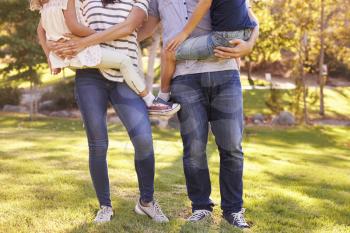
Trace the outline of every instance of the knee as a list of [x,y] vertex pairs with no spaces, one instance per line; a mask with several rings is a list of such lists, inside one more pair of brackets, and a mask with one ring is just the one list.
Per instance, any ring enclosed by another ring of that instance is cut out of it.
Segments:
[[185,146],[184,153],[185,151],[183,160],[186,167],[199,168],[199,169],[203,168],[203,169],[207,167],[206,150],[206,144],[198,140],[193,140],[189,145]]
[[89,153],[90,159],[95,160],[105,160],[108,148],[108,140],[106,139],[90,139],[88,140],[89,148]]
[[133,63],[131,59],[130,58],[126,58],[122,60],[120,64],[120,69],[121,71],[129,69],[136,69],[133,65]]
[[151,134],[141,134],[143,135],[139,135],[135,136],[131,139],[134,146],[135,152],[135,159],[139,160],[143,160],[148,158],[154,154],[153,146],[153,142]]

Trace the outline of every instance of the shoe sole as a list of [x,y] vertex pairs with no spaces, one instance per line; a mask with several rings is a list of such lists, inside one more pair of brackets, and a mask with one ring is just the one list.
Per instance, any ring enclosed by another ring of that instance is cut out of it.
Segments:
[[149,115],[154,116],[168,116],[173,115],[178,112],[181,108],[180,104],[179,106],[178,104],[176,107],[168,111],[149,111]]

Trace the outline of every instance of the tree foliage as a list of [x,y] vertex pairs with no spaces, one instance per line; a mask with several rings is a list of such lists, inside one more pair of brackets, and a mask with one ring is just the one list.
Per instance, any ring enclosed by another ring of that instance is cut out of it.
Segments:
[[36,32],[36,28],[38,21],[38,13],[30,11],[28,1],[20,0],[4,0],[1,2],[0,15],[0,60],[2,64],[0,68],[0,74],[3,76],[3,82],[27,80],[34,84],[41,82],[37,71],[41,64],[45,61],[45,57],[37,41]]

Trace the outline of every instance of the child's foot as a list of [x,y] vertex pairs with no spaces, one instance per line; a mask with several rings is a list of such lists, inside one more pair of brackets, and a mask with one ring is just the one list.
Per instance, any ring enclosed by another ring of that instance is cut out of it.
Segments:
[[150,115],[165,116],[169,116],[173,115],[180,110],[181,107],[180,104],[169,102],[167,102],[159,98],[158,98],[153,101],[152,105],[148,107],[148,110]]

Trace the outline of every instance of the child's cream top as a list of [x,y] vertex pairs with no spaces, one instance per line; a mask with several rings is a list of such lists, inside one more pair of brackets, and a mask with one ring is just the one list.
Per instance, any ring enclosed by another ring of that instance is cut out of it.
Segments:
[[[68,39],[63,35],[71,33],[66,24],[64,15],[63,10],[67,10],[68,0],[49,0],[49,2],[43,5],[42,9],[40,11],[41,15],[41,19],[42,25],[46,32],[46,37],[48,40],[57,41],[63,38]],[[50,53],[50,61],[53,68],[61,68],[69,66],[80,67],[89,66],[89,67],[98,65],[101,61],[101,55],[100,46],[99,45],[95,46],[92,46],[85,49],[81,52],[73,59],[69,59],[64,60],[52,53]],[[80,0],[75,0],[76,12],[78,21],[84,25],[86,25],[82,19],[80,8]]]

